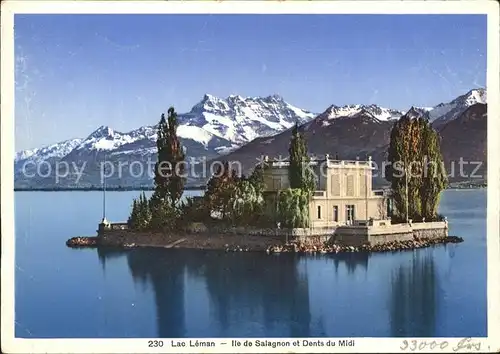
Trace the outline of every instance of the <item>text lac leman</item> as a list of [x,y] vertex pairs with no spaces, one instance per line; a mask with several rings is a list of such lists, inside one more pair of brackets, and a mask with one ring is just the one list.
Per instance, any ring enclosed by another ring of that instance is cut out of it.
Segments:
[[171,342],[171,346],[174,347],[188,347],[186,346],[193,347],[215,347],[215,342],[211,341],[190,340],[189,341],[187,346],[186,341],[176,341],[172,340]]

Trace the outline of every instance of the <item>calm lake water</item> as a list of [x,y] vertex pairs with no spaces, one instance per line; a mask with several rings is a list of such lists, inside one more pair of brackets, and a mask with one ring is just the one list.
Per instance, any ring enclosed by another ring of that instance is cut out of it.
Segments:
[[[76,250],[67,248],[64,241],[73,236],[93,235],[102,216],[100,192],[16,192],[15,197],[16,233],[15,333],[17,337],[73,338],[112,337],[353,337],[370,336],[446,337],[487,336],[486,267],[486,190],[449,190],[444,193],[439,211],[449,217],[450,234],[464,237],[466,242],[401,253],[339,256],[335,255],[302,256],[287,254],[270,256],[256,253],[228,253],[213,251],[163,250],[139,250],[104,252],[90,249]],[[127,219],[132,199],[140,192],[108,192],[107,197],[107,218],[112,221],[123,221]]]

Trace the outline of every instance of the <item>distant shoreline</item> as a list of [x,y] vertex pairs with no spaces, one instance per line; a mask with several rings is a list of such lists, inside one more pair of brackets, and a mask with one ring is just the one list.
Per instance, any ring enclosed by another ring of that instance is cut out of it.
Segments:
[[[71,191],[75,192],[86,191],[103,191],[103,188],[89,187],[87,188],[14,188],[14,192],[66,192]],[[107,187],[106,191],[118,192],[139,191],[154,191],[154,187],[146,187],[142,188],[136,187]],[[478,189],[482,189],[487,188],[487,185],[475,185],[470,186],[450,186],[445,189],[449,190]],[[200,186],[191,186],[183,188],[188,191],[199,190],[205,190],[206,188],[205,184]]]
[[[14,188],[14,192],[66,192],[70,191],[74,192],[87,191],[98,191],[102,192],[103,188],[92,187],[84,188],[66,188]],[[118,192],[139,191],[154,191],[154,187],[146,187],[142,188],[138,187],[106,187],[106,191]],[[206,186],[190,186],[183,189],[189,191],[196,190],[205,190]]]

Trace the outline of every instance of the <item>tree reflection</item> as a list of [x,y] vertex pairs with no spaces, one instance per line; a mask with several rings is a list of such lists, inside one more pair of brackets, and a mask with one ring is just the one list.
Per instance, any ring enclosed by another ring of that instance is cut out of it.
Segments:
[[[193,254],[188,263],[188,272],[192,275],[202,277],[206,283],[210,302],[214,309],[213,313],[221,327],[222,337],[233,326],[242,321],[257,323],[263,323],[265,330],[264,336],[274,332],[278,336],[287,336],[283,331],[286,326],[290,337],[310,337],[310,327],[309,292],[307,280],[307,276],[298,272],[298,257],[290,254],[286,254],[278,256],[270,256],[258,253],[227,253],[207,252],[197,255]],[[251,333],[247,336],[260,336]]]
[[128,264],[134,281],[146,279],[151,282],[155,297],[157,316],[158,338],[178,338],[185,337],[185,327],[184,280],[185,262],[180,253],[176,252],[167,252],[161,249],[137,249],[127,253]]
[[[307,263],[317,257],[293,254],[269,255],[253,252],[223,253],[225,252],[172,249],[137,249],[125,251],[116,251],[109,249],[98,249],[98,255],[104,270],[107,259],[126,255],[131,275],[135,282],[151,284],[147,288],[152,289],[154,293],[157,317],[158,338],[187,337],[185,311],[191,305],[185,303],[185,296],[199,302],[198,294],[186,294],[185,277],[191,281],[204,283],[205,287],[193,287],[202,291],[206,291],[206,295],[201,294],[201,302],[208,301],[208,315],[207,324],[209,337],[304,337],[317,336],[325,332],[324,323],[311,323],[311,315]],[[343,262],[350,273],[360,268],[367,269],[369,255],[360,253],[318,257],[331,260],[331,272]]]
[[434,337],[436,328],[437,300],[438,280],[435,265],[431,254],[415,252],[410,265],[406,265],[402,266],[394,272],[392,281],[391,302],[391,331],[393,337]]

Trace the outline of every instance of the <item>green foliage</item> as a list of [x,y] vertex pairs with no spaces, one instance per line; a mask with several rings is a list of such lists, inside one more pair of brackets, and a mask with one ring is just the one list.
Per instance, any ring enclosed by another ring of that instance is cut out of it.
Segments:
[[204,213],[217,217],[224,222],[233,225],[248,225],[253,224],[257,216],[261,213],[263,203],[262,192],[264,188],[263,178],[260,171],[255,172],[248,178],[238,176],[235,171],[231,169],[228,163],[224,162],[218,169],[210,179],[207,184],[207,188],[204,195],[203,202]]
[[205,206],[204,199],[199,197],[188,197],[181,203],[180,210],[180,218],[179,220],[180,224],[185,225],[190,222],[205,222],[209,220],[209,212]]
[[158,126],[157,138],[158,160],[155,166],[155,175],[154,179],[155,187],[155,198],[167,201],[172,208],[176,208],[178,202],[182,196],[186,180],[185,173],[185,155],[177,135],[177,129],[178,125],[177,118],[177,114],[172,106],[168,111],[168,116],[166,120],[163,113]]
[[257,215],[261,213],[263,204],[262,191],[259,191],[251,181],[243,178],[237,181],[234,195],[231,200],[232,214],[232,218],[233,224],[240,225],[247,225],[252,224],[255,220]]
[[277,212],[277,220],[283,228],[304,228],[309,227],[310,223],[309,203],[310,197],[309,193],[301,189],[285,189],[287,190],[280,191],[278,195]]
[[252,172],[253,173],[249,176],[248,180],[253,186],[254,187],[257,194],[262,194],[265,188],[264,177],[263,175],[264,171],[264,169],[268,167],[264,165],[257,165]]
[[441,192],[445,189],[448,182],[446,174],[443,167],[443,159],[440,149],[439,138],[436,132],[428,124],[424,131],[424,137],[425,143],[423,146],[423,153],[425,157],[423,180],[421,185],[420,194],[422,209],[422,215],[428,220],[432,220],[439,219],[437,212]]
[[150,199],[149,206],[151,217],[149,228],[153,230],[170,231],[175,228],[179,210],[177,206],[173,206],[165,200],[157,198],[158,199],[152,198]]
[[231,220],[231,207],[232,201],[236,195],[237,185],[239,178],[234,170],[231,169],[228,162],[224,162],[215,172],[208,182],[204,197],[205,204],[211,215],[214,215],[220,219],[226,221]]
[[138,199],[133,199],[132,211],[130,215],[128,220],[128,224],[131,229],[140,230],[145,230],[149,228],[151,224],[152,217],[150,208],[149,203],[147,198],[143,191],[140,195]]
[[[405,115],[395,123],[391,132],[390,144],[388,150],[388,158],[390,165],[386,167],[386,179],[391,183],[395,212],[394,219],[402,221],[407,219],[420,220],[424,218],[429,221],[436,219],[436,210],[440,194],[446,185],[446,174],[442,166],[442,158],[440,150],[438,134],[431,126],[428,120],[423,118],[412,119]],[[408,216],[406,210],[408,204]]]
[[290,163],[288,173],[290,188],[295,189],[301,189],[311,194],[315,189],[315,184],[314,175],[310,167],[306,140],[299,131],[297,123],[292,130],[292,137],[290,143],[289,149]]
[[132,210],[128,220],[129,228],[134,229],[143,230],[147,229],[158,230],[173,230],[179,217],[179,208],[178,203],[184,191],[185,179],[184,173],[185,171],[185,155],[177,135],[177,114],[172,106],[168,111],[168,118],[163,113],[158,125],[156,146],[158,150],[158,160],[155,166],[155,174],[154,181],[155,187],[153,195],[149,201],[143,192],[138,199],[133,201]]

